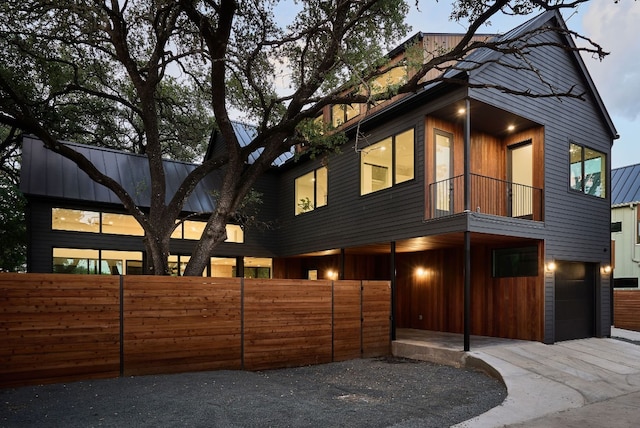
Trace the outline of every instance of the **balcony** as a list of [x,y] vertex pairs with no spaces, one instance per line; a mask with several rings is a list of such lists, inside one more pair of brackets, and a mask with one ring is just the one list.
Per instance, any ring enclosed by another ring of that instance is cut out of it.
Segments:
[[[507,217],[538,221],[543,221],[543,193],[542,189],[475,174],[470,174],[470,180],[471,210],[479,213]],[[442,218],[464,212],[464,176],[460,175],[455,177],[429,184],[429,213],[431,219]]]

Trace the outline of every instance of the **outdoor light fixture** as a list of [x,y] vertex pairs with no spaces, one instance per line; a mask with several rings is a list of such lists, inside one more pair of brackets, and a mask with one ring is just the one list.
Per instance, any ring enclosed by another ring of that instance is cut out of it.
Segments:
[[419,268],[416,268],[415,272],[418,277],[423,277],[427,275],[427,270],[421,267],[417,267]]
[[466,112],[465,108],[459,108],[458,110],[458,114],[462,115],[462,114],[466,113]]
[[338,271],[328,270],[326,275],[328,279],[334,280],[338,278]]
[[515,126],[513,125],[509,125],[507,128],[508,131],[512,131],[515,130]]
[[612,270],[612,267],[610,265],[606,265],[602,267],[601,268],[601,273],[604,274],[610,274]]
[[546,270],[549,272],[553,272],[555,271],[557,267],[555,262],[552,260],[553,261],[549,261],[546,265]]

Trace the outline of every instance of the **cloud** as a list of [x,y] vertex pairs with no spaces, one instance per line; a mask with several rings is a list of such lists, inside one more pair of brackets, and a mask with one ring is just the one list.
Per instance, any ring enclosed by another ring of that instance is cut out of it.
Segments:
[[586,57],[587,66],[608,109],[611,113],[632,121],[636,120],[640,115],[640,49],[640,3],[632,0],[621,0],[618,4],[611,0],[606,1],[598,0],[587,3],[589,7],[582,20],[583,34],[602,46],[604,50],[611,53],[601,62]]

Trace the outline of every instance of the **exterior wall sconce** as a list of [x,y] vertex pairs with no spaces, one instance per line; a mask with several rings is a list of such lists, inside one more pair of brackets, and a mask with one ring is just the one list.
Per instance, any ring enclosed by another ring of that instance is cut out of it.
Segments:
[[416,267],[415,273],[417,277],[426,277],[428,272],[428,270],[423,268],[424,267],[418,267],[417,269]]
[[609,265],[604,265],[606,266],[602,266],[600,270],[601,270],[601,274],[606,275],[610,274],[612,270],[612,267]]
[[331,280],[334,280],[338,279],[338,272],[333,270],[328,270],[326,273],[327,278]]
[[548,272],[555,272],[555,271],[557,268],[556,262],[552,260],[545,264],[545,270]]

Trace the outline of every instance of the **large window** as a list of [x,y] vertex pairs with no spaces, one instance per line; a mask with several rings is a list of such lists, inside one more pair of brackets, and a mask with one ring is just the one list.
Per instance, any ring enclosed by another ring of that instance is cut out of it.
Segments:
[[142,260],[142,252],[134,251],[99,250],[85,249],[60,248],[53,248],[53,273],[60,273],[118,275],[125,274],[130,275],[143,273]]
[[[133,236],[144,236],[144,231],[134,217],[130,215],[58,208],[52,208],[52,230],[58,230],[82,232],[111,234]],[[202,221],[186,220],[178,225],[172,234],[171,238],[178,239],[199,240],[207,222]],[[241,226],[233,224],[226,224],[227,238],[224,242],[239,243],[244,243],[244,231]]]
[[606,198],[606,155],[593,149],[576,144],[572,142],[570,145],[570,188],[575,191],[602,198]]
[[59,230],[122,235],[137,236],[143,236],[144,232],[141,226],[132,216],[124,214],[105,213],[90,211],[59,208],[52,208],[52,230]]
[[411,129],[402,133],[394,135],[379,142],[366,147],[361,152],[361,195],[367,194],[388,188],[394,185],[414,179],[414,130]]
[[326,167],[321,167],[295,179],[295,214],[298,215],[315,209],[327,205],[328,199],[328,171]]

